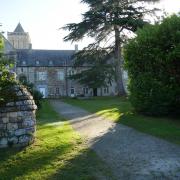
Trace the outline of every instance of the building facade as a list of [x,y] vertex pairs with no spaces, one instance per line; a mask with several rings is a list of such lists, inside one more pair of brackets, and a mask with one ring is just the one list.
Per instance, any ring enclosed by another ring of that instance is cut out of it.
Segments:
[[29,82],[33,83],[38,90],[43,94],[45,98],[57,98],[65,96],[72,96],[70,97],[79,96],[111,96],[116,95],[116,83],[114,82],[110,85],[108,87],[104,87],[96,89],[92,89],[88,87],[82,85],[73,80],[69,80],[68,76],[82,71],[86,67],[77,67],[75,70],[73,67],[73,60],[72,55],[76,53],[78,49],[77,50],[77,45],[74,50],[41,50],[31,49],[31,44],[29,34],[24,31],[20,23],[19,23],[14,31],[8,33],[8,40],[13,47],[16,51],[16,72],[18,78],[25,77]]

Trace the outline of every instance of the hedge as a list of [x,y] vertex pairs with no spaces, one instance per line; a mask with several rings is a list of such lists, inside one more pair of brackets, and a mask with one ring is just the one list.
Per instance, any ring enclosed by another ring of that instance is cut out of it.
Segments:
[[130,100],[136,111],[140,112],[144,114],[155,115],[180,115],[180,17],[177,15],[173,15],[163,20],[162,24],[149,25],[140,30],[138,30],[136,38],[132,39],[125,45],[124,49],[125,63],[125,67],[128,71],[129,77],[130,79],[129,84]]

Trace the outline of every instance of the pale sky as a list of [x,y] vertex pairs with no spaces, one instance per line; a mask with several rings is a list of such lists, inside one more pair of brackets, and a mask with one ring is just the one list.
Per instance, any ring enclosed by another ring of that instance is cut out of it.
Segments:
[[[68,23],[80,22],[81,18],[81,14],[87,10],[87,6],[80,4],[80,0],[0,0],[0,21],[3,25],[0,30],[11,32],[13,32],[19,21],[26,32],[29,32],[31,39],[33,49],[74,49],[74,45],[69,42],[63,42],[63,38],[68,32],[63,31],[58,29]],[[175,13],[180,11],[180,0],[163,0],[160,4],[155,6],[165,9],[168,13]],[[79,47],[80,49],[87,45],[91,40],[86,39],[82,42],[78,42]]]

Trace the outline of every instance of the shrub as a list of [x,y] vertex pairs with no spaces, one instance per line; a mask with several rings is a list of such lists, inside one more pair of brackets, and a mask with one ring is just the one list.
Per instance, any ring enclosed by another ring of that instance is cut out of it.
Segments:
[[[15,101],[17,97],[16,93],[14,91],[13,87],[14,85],[18,85],[19,83],[17,80],[16,82],[15,74],[10,70],[13,68],[14,62],[15,61],[4,58],[3,52],[1,51],[3,47],[3,40],[0,34],[0,106],[2,106],[8,102],[13,101]],[[41,101],[43,97],[43,95],[38,91],[34,88],[33,84],[27,82],[27,80],[25,76],[23,76],[20,78],[20,84],[26,86],[26,87],[32,95],[37,106],[38,106],[39,109],[41,105]]]
[[33,83],[29,83],[27,80],[26,76],[20,76],[19,80],[21,84],[25,86],[32,95],[34,99],[35,103],[38,107],[39,108],[41,108],[41,102],[43,98],[43,97],[42,93],[35,89]]
[[2,51],[1,51],[3,47],[3,41],[1,35],[0,36],[0,106],[2,106],[8,102],[9,102],[16,99],[17,96],[12,87],[13,85],[17,84],[17,81],[15,79],[15,74],[10,71],[10,70],[13,66],[13,61],[5,58],[3,55]]
[[145,27],[137,32],[137,37],[131,40],[127,44],[124,49],[125,61],[125,66],[128,71],[130,82],[129,84],[130,100],[136,111],[146,114],[155,115],[165,115],[169,114],[174,115],[180,114],[180,50],[180,18],[178,15],[174,15],[163,20],[162,24],[149,25]]
[[39,110],[41,107],[42,100],[43,98],[43,94],[39,91],[35,89],[31,89],[33,90],[31,92],[34,98],[35,103],[37,106]]
[[15,74],[12,70],[14,66],[14,60],[13,60],[6,58],[4,54],[3,53],[3,39],[0,33],[0,107],[5,105],[5,104],[9,102],[14,101],[17,99],[17,95],[14,90],[14,86],[18,84],[18,82],[16,80]]

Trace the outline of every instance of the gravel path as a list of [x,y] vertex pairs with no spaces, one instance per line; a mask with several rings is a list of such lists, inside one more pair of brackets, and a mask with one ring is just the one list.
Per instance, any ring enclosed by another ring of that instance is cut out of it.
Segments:
[[74,129],[78,131],[87,141],[88,146],[94,150],[111,168],[112,166],[112,171],[117,179],[122,180],[180,180],[180,146],[176,145],[146,134],[137,131],[133,129],[123,125],[114,123],[101,117],[96,116],[95,114],[91,114],[83,109],[67,104],[59,100],[51,100],[51,103],[55,109],[59,113],[70,121]]

